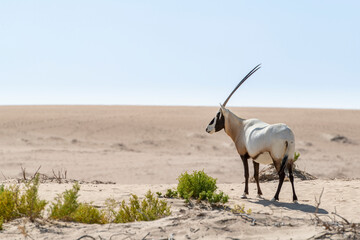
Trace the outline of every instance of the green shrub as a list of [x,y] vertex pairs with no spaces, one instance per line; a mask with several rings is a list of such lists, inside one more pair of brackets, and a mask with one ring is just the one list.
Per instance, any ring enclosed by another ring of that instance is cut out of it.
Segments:
[[50,215],[49,217],[53,219],[67,221],[71,221],[73,220],[71,215],[74,213],[79,206],[79,204],[77,200],[79,195],[78,194],[80,187],[78,183],[75,183],[72,188],[73,189],[67,190],[61,194],[60,194],[55,198],[56,202],[51,204],[53,205],[50,208]]
[[[157,219],[171,214],[170,209],[165,200],[160,200],[153,195],[149,189],[144,200],[140,202],[137,196],[132,194],[129,206],[123,201],[118,212],[114,209],[118,206],[114,199],[107,199],[105,203],[106,208],[100,211],[96,208],[87,203],[79,203],[78,201],[80,186],[76,182],[71,189],[65,191],[57,196],[50,207],[49,214],[49,218],[64,221],[71,221],[90,224],[102,224],[112,222],[119,223],[135,221],[148,221]],[[39,174],[34,179],[25,185],[25,193],[21,196],[19,186],[14,185],[6,188],[0,184],[0,230],[2,230],[2,223],[20,217],[29,217],[31,221],[42,216],[42,212],[48,202],[39,199],[38,195],[39,179]],[[177,191],[171,191],[172,195]]]
[[19,200],[19,205],[18,203],[17,209],[20,215],[22,216],[29,217],[30,221],[34,221],[35,218],[39,218],[47,203],[45,200],[40,200],[38,195],[39,181],[39,174],[37,174],[34,178],[34,179],[25,184],[25,194],[22,195]]
[[80,187],[78,183],[75,183],[72,188],[73,189],[67,190],[57,196],[56,201],[50,208],[50,218],[58,220],[78,222],[82,223],[93,224],[97,223],[98,224],[103,224],[108,222],[105,216],[105,213],[101,211],[87,203],[79,203],[78,200]]
[[176,190],[168,189],[167,189],[166,193],[164,195],[160,192],[156,192],[156,193],[158,196],[158,197],[173,198],[177,197],[178,196],[178,192]]
[[228,195],[225,195],[222,191],[218,193],[212,192],[210,191],[206,192],[204,191],[200,193],[198,200],[206,200],[210,203],[214,204],[215,203],[220,203],[218,202],[225,204],[227,201],[228,203]]
[[19,200],[19,194],[20,196],[19,187],[14,185],[7,188],[3,188],[5,187],[3,185],[0,189],[0,217],[1,217],[3,221],[9,221],[11,220],[19,217],[19,213],[18,212],[17,207]]
[[296,152],[294,152],[294,162],[297,161],[300,156],[300,153]]
[[105,202],[105,210],[104,208],[101,212],[103,220],[104,223],[108,223],[113,222],[117,213],[115,209],[116,209],[117,205],[118,205],[115,199],[111,198],[107,198]]
[[176,190],[168,189],[167,190],[167,191],[165,195],[166,198],[173,198],[178,196],[178,192]]
[[72,221],[77,222],[91,224],[102,224],[107,223],[104,214],[98,210],[98,209],[91,205],[86,203],[80,203],[78,207],[75,212],[71,214],[71,217]]
[[228,200],[228,195],[226,195],[222,192],[216,194],[215,192],[217,188],[216,183],[217,180],[209,176],[203,171],[195,171],[191,174],[185,173],[180,175],[178,179],[178,187],[177,185],[178,194],[183,198],[187,200],[191,198],[202,200],[206,200],[212,203],[226,203]]
[[128,206],[124,199],[120,205],[120,209],[116,215],[114,222],[117,223],[122,223],[138,221],[150,221],[158,219],[167,216],[171,214],[170,208],[165,200],[160,200],[156,197],[154,197],[154,194],[149,190],[145,196],[144,200],[140,202],[137,196],[133,194],[130,198],[130,202]]
[[36,218],[42,217],[42,213],[47,203],[46,201],[40,200],[38,195],[39,179],[38,173],[32,180],[25,184],[25,191],[22,195],[18,186],[13,185],[6,188],[4,186],[0,186],[0,217],[2,223],[8,221],[21,217],[29,217],[32,222]]

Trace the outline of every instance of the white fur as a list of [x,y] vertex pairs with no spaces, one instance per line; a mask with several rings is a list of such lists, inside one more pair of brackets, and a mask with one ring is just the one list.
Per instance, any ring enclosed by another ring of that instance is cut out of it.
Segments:
[[[225,119],[225,131],[233,140],[240,155],[244,155],[246,153],[257,162],[264,164],[269,164],[274,162],[272,161],[281,161],[284,157],[287,151],[288,159],[293,159],[295,148],[295,142],[294,135],[290,128],[286,125],[281,123],[275,124],[269,124],[257,119],[242,119],[238,117],[230,111],[222,106],[221,107],[221,111]],[[286,150],[286,142],[289,144]]]
[[289,154],[291,154],[288,158],[293,158],[295,147],[295,141],[293,133],[287,125],[283,124],[274,124],[270,125],[257,119],[251,119],[243,121],[244,135],[244,143],[248,153],[251,158],[257,157],[255,161],[264,164],[269,164],[273,162],[273,158],[277,160],[283,159],[285,155],[285,143],[287,140],[288,144]]
[[[241,156],[245,156],[247,154],[256,162],[263,164],[269,164],[273,163],[279,173],[283,158],[287,156],[288,162],[294,160],[295,140],[292,130],[286,125],[281,123],[275,124],[269,124],[257,119],[243,119],[238,117],[230,111],[221,105],[220,111],[223,115],[225,124],[225,132],[231,137],[234,142],[238,152]],[[215,132],[216,118],[215,118],[214,123],[208,126],[206,130],[210,133]],[[245,192],[242,198],[246,198]]]

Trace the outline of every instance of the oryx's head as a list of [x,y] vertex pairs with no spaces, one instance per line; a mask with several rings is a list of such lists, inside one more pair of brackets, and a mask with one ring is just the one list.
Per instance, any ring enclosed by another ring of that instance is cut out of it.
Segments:
[[225,123],[224,112],[225,108],[221,105],[221,107],[214,118],[213,118],[209,124],[206,129],[206,133],[207,132],[211,134],[215,132],[217,132],[221,130],[225,127]]
[[223,104],[223,105],[220,104],[221,107],[214,118],[213,118],[209,124],[206,129],[206,133],[207,132],[211,134],[215,132],[217,132],[221,130],[225,127],[225,119],[224,114],[226,110],[225,107],[227,103],[233,94],[249,77],[260,68],[260,64],[259,64],[246,75],[235,88],[228,97]]

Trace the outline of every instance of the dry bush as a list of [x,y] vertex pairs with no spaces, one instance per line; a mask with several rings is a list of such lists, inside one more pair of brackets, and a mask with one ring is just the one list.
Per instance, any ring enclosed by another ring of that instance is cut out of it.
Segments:
[[316,208],[314,215],[316,217],[313,219],[316,224],[321,226],[326,230],[310,238],[313,239],[360,239],[360,223],[352,223],[345,218],[336,213],[336,211],[331,213],[333,217],[327,216],[326,220],[318,215],[318,210],[321,203],[321,198],[323,194],[324,190],[323,188],[318,199],[317,200],[315,196]]

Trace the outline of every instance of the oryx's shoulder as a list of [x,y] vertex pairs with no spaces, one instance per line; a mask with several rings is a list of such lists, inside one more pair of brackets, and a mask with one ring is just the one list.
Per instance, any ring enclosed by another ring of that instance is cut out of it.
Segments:
[[258,119],[252,118],[254,119],[248,119],[244,121],[244,126],[245,128],[256,127],[265,127],[269,125],[269,124],[262,121]]

